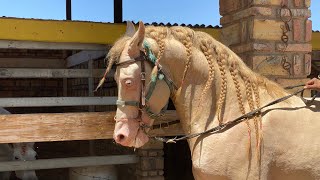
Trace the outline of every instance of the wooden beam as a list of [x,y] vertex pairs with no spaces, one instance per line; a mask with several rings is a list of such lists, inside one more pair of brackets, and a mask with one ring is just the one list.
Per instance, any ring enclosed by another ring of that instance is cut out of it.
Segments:
[[80,167],[97,166],[108,165],[131,164],[136,163],[140,160],[139,159],[136,155],[114,155],[110,156],[99,156],[79,157],[63,158],[45,159],[41,159],[30,161],[10,161],[0,162],[0,172],[12,171],[27,170],[31,170],[52,169],[61,168]]
[[[24,68],[0,68],[0,78],[85,78],[94,77],[99,78],[103,77],[103,75],[105,71],[105,69],[93,69],[91,74],[91,70],[87,69],[36,69],[28,68],[30,69]],[[109,72],[108,77],[112,77],[112,76],[111,72],[110,74]]]
[[82,63],[86,62],[90,60],[93,60],[98,59],[105,56],[106,55],[106,51],[105,50],[103,51],[82,51],[78,53],[74,54],[70,56],[66,59],[67,61],[67,66],[68,68]]
[[68,43],[78,43],[101,44],[111,44],[125,33],[126,24],[99,23],[75,21],[40,20],[36,19],[3,18],[0,18],[1,29],[0,34],[0,39],[12,40],[29,41],[53,42]]
[[48,68],[55,69],[60,68],[65,68],[65,60],[63,59],[57,59],[31,58],[0,58],[0,68]]
[[[0,22],[2,29],[0,32],[0,39],[4,40],[27,41],[47,42],[70,43],[102,44],[107,45],[105,44],[111,45],[120,37],[125,33],[126,28],[126,24],[122,23],[102,23],[90,22],[68,21],[47,20],[31,19],[7,18],[0,18]],[[204,30],[210,34],[214,34],[214,32],[218,32],[218,29],[208,28],[193,28],[196,30]],[[17,45],[8,45],[12,47],[17,47]],[[39,48],[48,49],[42,46]]]
[[66,20],[72,20],[72,4],[71,0],[66,0]]
[[[125,24],[103,23],[90,22],[68,21],[46,20],[10,18],[2,17],[0,20],[1,27],[0,36],[0,40],[7,40],[5,44],[0,42],[0,48],[12,48],[35,49],[62,49],[105,50],[105,44],[111,45],[120,37],[125,33],[126,26]],[[207,32],[219,41],[220,29],[210,28],[193,28],[191,29]],[[316,32],[312,32],[312,45],[315,50],[320,50],[320,33]],[[40,42],[52,42],[50,43],[38,43]],[[58,43],[55,45],[51,43]]]
[[206,32],[207,33],[217,40],[220,40],[221,29],[211,28],[192,28],[193,30],[198,31]]
[[14,98],[0,98],[0,107],[38,107],[69,106],[81,106],[100,105],[115,105],[116,103],[117,97],[20,97]]
[[320,32],[313,32],[312,35],[312,42],[311,40],[312,46],[312,50],[320,50]]
[[123,20],[122,15],[123,14],[122,11],[123,11],[122,0],[114,0],[114,23],[122,23]]
[[[85,113],[63,113],[29,114],[18,114],[0,115],[0,143],[36,142],[55,141],[85,140],[100,139],[112,139],[114,127],[114,120],[115,112],[89,112]],[[159,136],[174,136],[183,134],[180,125],[174,125],[167,128],[154,130],[149,133],[152,136],[156,135]],[[168,111],[163,118],[168,121],[177,119],[176,111]]]
[[67,43],[47,42],[38,42],[32,41],[12,40],[1,40],[1,36],[0,38],[0,48],[5,49],[37,49],[56,50],[104,50],[108,47],[107,46],[103,44],[98,44],[80,43]]

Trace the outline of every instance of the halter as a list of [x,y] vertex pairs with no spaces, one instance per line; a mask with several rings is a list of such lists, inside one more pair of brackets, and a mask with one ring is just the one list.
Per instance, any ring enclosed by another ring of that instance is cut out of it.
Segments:
[[[140,76],[141,84],[140,101],[123,101],[119,99],[116,101],[116,105],[124,107],[125,106],[131,106],[138,107],[139,111],[138,117],[129,119],[140,120],[142,116],[142,111],[146,112],[149,117],[154,119],[160,116],[166,111],[168,104],[168,103],[164,106],[158,114],[153,112],[150,108],[149,103],[148,103],[152,95],[158,81],[159,80],[164,80],[168,86],[170,90],[171,95],[173,91],[177,89],[177,87],[174,83],[169,77],[162,69],[162,66],[159,64],[157,59],[152,52],[149,45],[145,42],[143,43],[144,47],[144,51],[140,51],[140,53],[139,57],[126,61],[118,63],[116,63],[116,66],[121,66],[135,63],[139,61],[141,62],[141,71]],[[151,79],[148,92],[146,94],[146,87],[145,83],[146,79],[145,62],[149,62],[150,63],[155,67],[157,67],[157,74],[151,76]],[[139,120],[140,125],[140,128],[144,129],[147,128],[152,128]],[[122,119],[117,119],[117,117],[113,118],[117,121],[121,120]]]

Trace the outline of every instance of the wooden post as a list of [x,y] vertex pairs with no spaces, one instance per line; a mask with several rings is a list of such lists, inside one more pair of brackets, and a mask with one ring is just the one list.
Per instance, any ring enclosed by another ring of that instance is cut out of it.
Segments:
[[72,8],[72,4],[71,0],[66,0],[66,20],[72,20],[72,9],[71,6]]
[[114,0],[114,23],[122,23],[123,19],[122,14],[122,0]]

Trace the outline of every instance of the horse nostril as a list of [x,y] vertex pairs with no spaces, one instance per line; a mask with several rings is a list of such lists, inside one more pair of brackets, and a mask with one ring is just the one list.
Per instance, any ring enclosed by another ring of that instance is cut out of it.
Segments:
[[121,134],[119,135],[118,136],[119,140],[123,140],[125,137],[125,136]]
[[125,140],[125,136],[123,134],[119,134],[118,136],[117,134],[116,141],[118,143],[120,143],[124,141]]

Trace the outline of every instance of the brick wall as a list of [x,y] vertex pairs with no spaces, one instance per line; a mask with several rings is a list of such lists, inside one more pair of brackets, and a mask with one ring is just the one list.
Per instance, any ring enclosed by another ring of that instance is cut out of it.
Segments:
[[147,144],[142,147],[138,149],[137,154],[140,158],[140,160],[136,167],[136,171],[137,179],[140,180],[164,180],[164,161],[163,154],[164,156],[163,147],[163,143],[154,140],[150,140]]
[[[304,82],[306,77],[310,74],[311,66],[311,56],[310,54],[312,49],[311,44],[312,23],[308,18],[312,15],[309,9],[310,5],[310,0],[244,0],[240,1],[226,0],[220,0],[220,8],[222,31],[222,41],[241,57],[246,64],[255,71],[277,81],[279,84],[289,83],[293,81],[298,82]],[[281,40],[284,33],[283,29],[285,25],[284,21],[288,21],[288,26],[291,30],[286,33],[288,40],[287,45]],[[290,10],[292,14],[292,20],[290,17]]]

